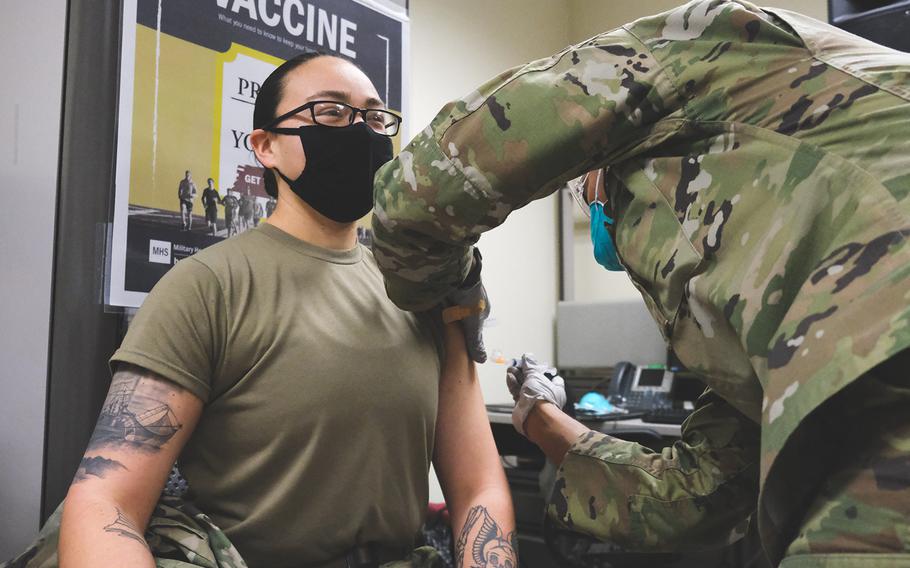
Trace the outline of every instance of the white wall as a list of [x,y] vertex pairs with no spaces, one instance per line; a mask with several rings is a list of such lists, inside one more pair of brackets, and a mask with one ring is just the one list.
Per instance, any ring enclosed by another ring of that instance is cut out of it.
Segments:
[[681,0],[567,0],[570,16],[569,43],[577,43],[602,32],[610,30],[639,18],[659,13],[685,3]]
[[[411,107],[408,115],[412,134],[425,126],[446,102],[463,96],[504,69],[549,55],[567,45],[568,17],[564,2],[548,0],[514,0],[441,2],[434,0],[412,0],[411,5]],[[483,279],[490,295],[493,313],[485,338],[489,350],[499,349],[507,356],[531,350],[542,357],[553,357],[553,327],[558,277],[556,266],[558,252],[555,196],[534,203],[516,213],[501,227],[485,235],[479,243],[484,259]],[[479,369],[487,402],[503,402],[511,400],[505,387],[503,367],[488,363]],[[529,280],[525,268],[530,261],[538,268]]]
[[800,13],[822,21],[827,23],[828,13],[828,5],[827,0],[769,0],[761,2],[757,2],[760,6],[774,7]]
[[[567,44],[568,17],[563,0],[462,0],[455,2],[432,0],[411,0],[411,100],[408,115],[411,133],[419,132],[446,102],[463,96],[504,69],[555,53]],[[554,322],[558,278],[557,265],[558,253],[556,199],[552,197],[534,203],[517,212],[501,227],[482,237],[479,246],[484,256],[483,280],[490,296],[493,313],[484,337],[489,350],[501,350],[507,357],[530,351],[550,360],[554,357]],[[485,401],[489,403],[512,401],[505,386],[505,366],[488,363],[478,368]],[[431,474],[431,501],[441,501],[443,495]],[[533,263],[534,271],[527,271],[528,263]]]
[[[604,31],[612,29],[639,18],[655,14],[673,8],[686,2],[681,0],[566,0],[569,7],[569,43],[576,43]],[[752,2],[761,6],[772,6],[798,12],[823,21],[827,21],[827,0],[757,0]]]
[[66,10],[66,0],[47,0],[40,2],[5,2],[0,26],[0,75],[6,79],[0,94],[0,129],[5,143],[0,145],[0,190],[4,213],[0,228],[0,363],[0,562],[20,552],[36,534],[39,525],[43,456],[51,289]]

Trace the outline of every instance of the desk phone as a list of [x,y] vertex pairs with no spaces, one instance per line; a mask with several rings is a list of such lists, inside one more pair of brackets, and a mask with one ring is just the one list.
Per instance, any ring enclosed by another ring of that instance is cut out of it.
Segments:
[[612,404],[626,409],[630,412],[639,412],[644,413],[642,420],[646,422],[681,423],[693,410],[695,401],[705,388],[696,378],[679,375],[661,365],[638,366],[628,362],[619,362],[616,367],[606,394],[608,399]]

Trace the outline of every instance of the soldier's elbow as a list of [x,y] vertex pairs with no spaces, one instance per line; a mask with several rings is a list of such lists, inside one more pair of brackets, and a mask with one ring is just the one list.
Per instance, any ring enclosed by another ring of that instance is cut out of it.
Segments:
[[734,496],[715,493],[705,497],[695,497],[667,502],[644,496],[631,496],[629,501],[630,513],[629,533],[622,546],[636,552],[685,552],[707,550],[724,547],[742,538],[748,530],[751,515],[755,508],[755,502],[749,498],[751,493]]
[[650,517],[641,520],[642,528],[627,544],[630,551],[641,552],[695,552],[716,549],[729,545],[743,538],[748,530],[750,519],[748,513],[742,516],[725,514],[713,519],[706,517],[698,521],[683,525],[679,524],[679,519],[671,514],[663,518]]

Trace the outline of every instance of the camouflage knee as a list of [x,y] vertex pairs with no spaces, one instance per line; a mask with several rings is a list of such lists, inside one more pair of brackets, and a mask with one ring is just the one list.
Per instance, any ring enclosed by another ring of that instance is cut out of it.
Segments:
[[182,568],[186,567],[219,568],[246,568],[246,564],[236,549],[224,533],[203,513],[190,504],[173,497],[163,497],[156,506],[148,525],[145,536],[159,568]]
[[786,556],[828,554],[900,555],[906,564],[910,565],[910,477],[910,414],[906,410],[910,405],[910,384],[906,387],[890,377],[873,377],[863,387],[861,409],[849,416],[853,431],[838,446],[849,452],[823,483],[812,505],[804,518],[798,535],[788,549]]
[[447,566],[437,551],[433,548],[429,546],[424,546],[418,548],[411,552],[410,557],[406,560],[392,562],[382,565],[382,568],[444,568]]

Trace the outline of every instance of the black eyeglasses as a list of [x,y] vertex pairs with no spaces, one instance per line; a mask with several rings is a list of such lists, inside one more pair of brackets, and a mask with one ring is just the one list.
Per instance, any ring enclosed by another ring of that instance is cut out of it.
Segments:
[[395,136],[399,131],[402,118],[393,112],[382,109],[362,109],[337,101],[330,101],[319,100],[306,103],[276,118],[262,129],[282,134],[297,134],[297,128],[279,128],[272,126],[286,119],[307,110],[313,123],[331,127],[345,127],[353,124],[357,116],[361,115],[365,123],[374,131],[380,134],[391,137]]

